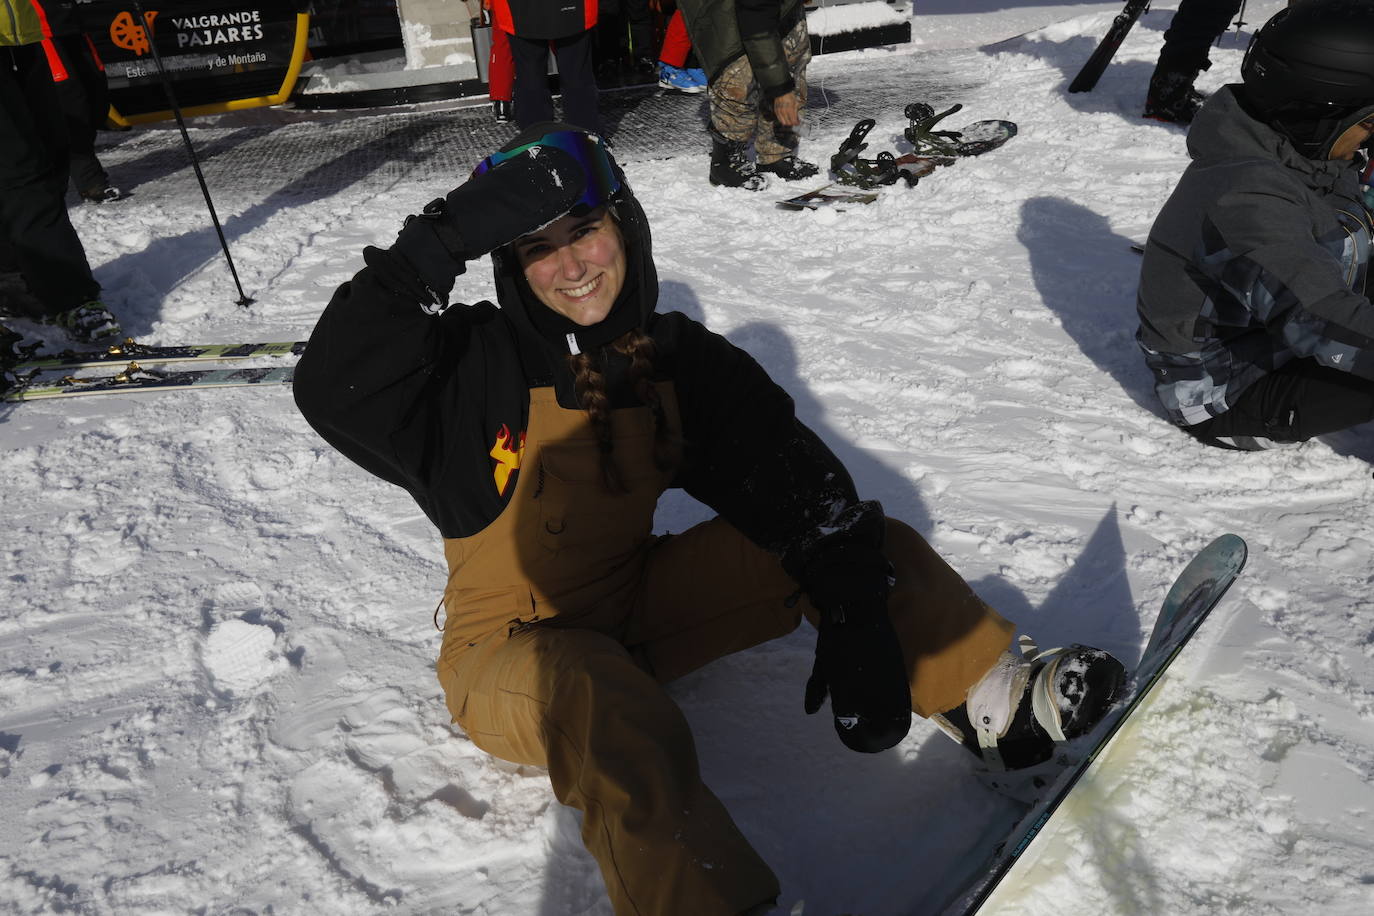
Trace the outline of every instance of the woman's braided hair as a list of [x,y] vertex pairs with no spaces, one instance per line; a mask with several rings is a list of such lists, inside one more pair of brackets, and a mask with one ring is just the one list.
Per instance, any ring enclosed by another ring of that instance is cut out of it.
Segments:
[[[654,418],[653,460],[656,467],[665,472],[677,465],[681,442],[671,429],[659,392],[653,383],[654,359],[656,347],[652,339],[638,329],[633,329],[610,344],[611,349],[630,357],[629,379],[641,403],[649,408]],[[584,352],[567,357],[575,382],[579,404],[588,413],[599,447],[599,462],[603,486],[608,493],[619,494],[627,491],[613,452],[610,399],[607,393],[601,358]]]

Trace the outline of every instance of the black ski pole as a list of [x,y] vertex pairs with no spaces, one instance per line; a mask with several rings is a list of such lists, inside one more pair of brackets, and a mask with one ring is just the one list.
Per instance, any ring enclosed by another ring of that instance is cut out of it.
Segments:
[[195,174],[201,189],[224,255],[237,290],[239,294],[238,305],[246,307],[254,302],[244,291],[231,256],[226,239],[187,129],[168,74],[157,49],[152,26],[142,8],[140,0],[133,0],[134,8],[145,34],[168,101],[178,126]]

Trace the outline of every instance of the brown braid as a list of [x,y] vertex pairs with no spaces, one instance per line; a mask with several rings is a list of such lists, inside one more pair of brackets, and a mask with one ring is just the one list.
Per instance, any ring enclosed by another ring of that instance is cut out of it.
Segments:
[[680,455],[680,440],[672,431],[657,388],[653,383],[653,360],[656,354],[656,346],[653,339],[634,328],[617,343],[631,359],[629,378],[641,402],[651,409],[655,422],[654,463],[659,470],[668,471],[677,465]]
[[581,406],[587,413],[597,440],[600,454],[599,461],[603,485],[606,491],[612,494],[621,494],[627,492],[613,456],[613,438],[610,417],[610,401],[605,388],[605,378],[592,355],[584,352],[566,357],[575,378],[576,392]]
[[[665,472],[678,464],[681,443],[670,427],[666,412],[652,378],[656,348],[653,340],[635,328],[614,342],[611,347],[630,357],[629,379],[642,403],[651,410],[655,424],[654,450],[653,459],[656,467]],[[613,494],[626,493],[626,488],[613,454],[613,437],[610,416],[610,400],[605,388],[605,377],[594,357],[586,352],[566,357],[575,379],[575,388],[580,405],[587,412],[599,446],[602,482],[606,491]]]

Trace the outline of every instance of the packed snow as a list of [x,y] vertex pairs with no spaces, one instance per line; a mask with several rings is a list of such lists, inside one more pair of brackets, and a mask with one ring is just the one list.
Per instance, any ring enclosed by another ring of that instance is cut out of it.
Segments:
[[[1000,7],[949,2],[918,5],[914,31],[939,33],[941,50],[912,46],[817,57],[812,82],[850,89],[937,76],[959,87],[967,119],[1011,118],[1021,129],[1010,145],[845,212],[790,213],[774,209],[780,185],[756,195],[708,186],[704,154],[625,162],[654,229],[662,308],[686,311],[753,353],[794,396],[800,413],[848,463],[863,494],[917,527],[989,601],[1045,646],[1084,641],[1136,661],[1168,583],[1198,548],[1228,530],[1249,540],[1250,567],[1186,652],[1092,794],[1072,807],[1066,843],[1026,877],[1002,915],[1374,913],[1374,517],[1374,430],[1359,430],[1260,455],[1208,450],[1167,425],[1133,341],[1138,242],[1185,163],[1184,130],[1138,117],[1170,11],[1157,7],[1135,28],[1095,92],[1068,96],[1064,87],[1105,30],[1117,6]],[[407,496],[348,463],[308,429],[284,387],[8,404],[0,415],[4,599],[0,615],[0,912],[107,914],[463,913],[490,916],[606,916],[610,911],[596,866],[579,844],[577,815],[554,801],[544,772],[488,758],[450,724],[433,670],[440,639],[431,618],[446,578],[439,538]],[[782,880],[784,908],[804,899],[806,916],[928,914],[943,875],[1014,805],[977,782],[968,754],[921,720],[895,751],[864,757],[842,748],[827,718],[800,709],[814,641],[807,631],[719,662],[670,686],[695,729],[705,777]],[[303,339],[334,288],[361,267],[362,246],[392,240],[402,218],[451,186],[412,167],[441,148],[396,150],[394,165],[337,182],[293,162],[214,190],[252,306],[241,309],[174,134],[164,125],[167,174],[119,204],[71,210],[112,309],[146,343]],[[813,106],[802,154],[824,161],[852,125]],[[1199,86],[1207,91],[1236,78],[1246,35],[1226,37]],[[210,160],[255,113],[192,122]],[[658,530],[680,531],[706,514],[679,493],[662,504]],[[134,135],[105,138],[111,171],[153,149]],[[883,109],[870,149],[898,148],[905,119]],[[482,263],[460,279],[459,294],[473,300],[493,295]],[[1266,0],[1246,13],[1257,24],[1281,4]],[[1011,21],[1036,30],[997,43]]]

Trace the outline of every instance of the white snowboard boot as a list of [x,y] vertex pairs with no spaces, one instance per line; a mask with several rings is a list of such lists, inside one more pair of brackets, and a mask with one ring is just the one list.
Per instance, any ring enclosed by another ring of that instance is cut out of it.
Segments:
[[931,718],[952,737],[974,752],[994,772],[1025,769],[1042,763],[1054,756],[1055,745],[1087,734],[1113,706],[1127,678],[1122,663],[1103,650],[1080,645],[1040,652],[1027,636],[1019,639],[1019,653],[1008,649],[969,691],[964,705]]

